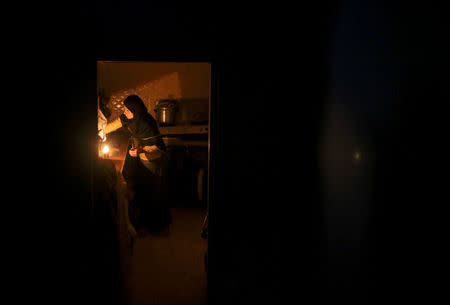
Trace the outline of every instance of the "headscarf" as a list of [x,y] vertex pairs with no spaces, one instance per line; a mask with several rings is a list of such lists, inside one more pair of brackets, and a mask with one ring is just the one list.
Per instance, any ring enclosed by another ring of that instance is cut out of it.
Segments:
[[130,95],[124,100],[124,104],[133,114],[133,119],[128,119],[123,113],[120,117],[123,125],[127,127],[131,133],[132,137],[139,138],[145,138],[153,136],[158,134],[158,130],[156,122],[153,117],[149,114],[147,109],[145,105],[141,99],[136,95]]

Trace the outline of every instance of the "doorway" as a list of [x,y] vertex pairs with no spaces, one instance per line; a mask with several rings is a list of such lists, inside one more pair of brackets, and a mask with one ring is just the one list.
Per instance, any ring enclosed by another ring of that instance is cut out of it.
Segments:
[[[99,148],[99,157],[114,162],[118,183],[118,205],[115,209],[120,246],[119,250],[126,305],[152,304],[195,304],[199,305],[206,304],[207,256],[208,243],[207,233],[210,120],[211,65],[207,62],[161,62],[139,61],[106,61],[97,61],[97,97],[99,133],[103,139]],[[101,132],[106,125],[118,120],[124,112],[124,99],[131,95],[137,95],[144,103],[148,112],[154,119],[166,149],[166,160],[162,174],[163,187],[160,189],[170,214],[170,221],[163,229],[152,232],[138,232],[131,220],[130,208],[132,204],[127,189],[127,183],[122,174],[125,159],[129,146],[130,131],[123,126],[109,133]]]

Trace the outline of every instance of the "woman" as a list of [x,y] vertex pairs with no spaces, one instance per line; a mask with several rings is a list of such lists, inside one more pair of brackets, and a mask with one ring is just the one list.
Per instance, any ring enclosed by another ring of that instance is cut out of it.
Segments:
[[130,95],[124,101],[124,113],[115,121],[107,125],[104,133],[109,133],[121,127],[125,127],[130,132],[131,136],[126,155],[122,169],[122,174],[126,182],[130,197],[130,202],[129,206],[130,214],[130,219],[137,231],[142,233],[147,231],[157,232],[163,230],[166,225],[171,221],[169,210],[167,204],[163,199],[164,188],[163,181],[164,171],[166,160],[166,147],[162,139],[155,119],[149,114],[145,105],[141,99],[136,95]]

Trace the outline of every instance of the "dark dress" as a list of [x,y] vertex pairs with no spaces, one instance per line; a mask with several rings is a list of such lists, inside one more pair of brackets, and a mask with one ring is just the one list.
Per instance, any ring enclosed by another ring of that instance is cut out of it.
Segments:
[[130,157],[129,150],[133,147],[141,146],[140,147],[156,145],[161,151],[165,152],[166,148],[164,143],[160,136],[157,124],[153,117],[144,108],[139,113],[140,108],[134,107],[134,118],[130,121],[123,114],[121,117],[122,125],[130,131],[131,136],[122,170],[122,174],[127,184],[127,189],[130,195],[129,210],[130,220],[136,230],[145,229],[151,232],[161,232],[171,221],[171,217],[166,198],[165,170],[166,164],[166,158],[165,154],[157,160],[153,161],[142,160],[138,157]]

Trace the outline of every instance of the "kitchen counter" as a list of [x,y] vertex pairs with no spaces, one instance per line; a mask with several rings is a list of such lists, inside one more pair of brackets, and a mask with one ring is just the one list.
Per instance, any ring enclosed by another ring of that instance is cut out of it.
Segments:
[[[208,133],[208,125],[181,125],[177,126],[160,126],[159,129],[160,133],[164,136],[162,138],[166,146],[208,146],[208,141],[205,137]],[[200,139],[197,138],[200,137]]]
[[208,146],[208,141],[206,140],[190,140],[182,139],[175,137],[164,137],[162,138],[167,147],[172,146]]

